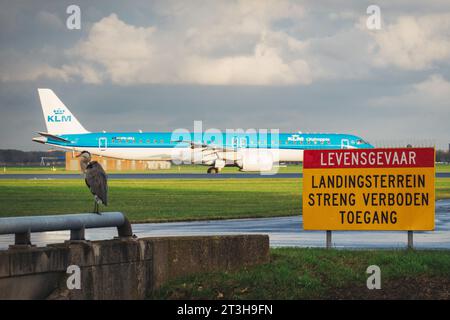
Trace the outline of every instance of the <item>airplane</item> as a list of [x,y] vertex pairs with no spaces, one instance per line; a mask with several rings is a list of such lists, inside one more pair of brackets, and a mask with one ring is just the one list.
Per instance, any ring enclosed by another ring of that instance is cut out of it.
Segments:
[[277,163],[293,161],[303,161],[303,150],[328,149],[369,149],[374,147],[359,136],[349,134],[327,133],[304,133],[300,132],[275,134],[261,131],[235,131],[223,133],[197,132],[88,132],[51,89],[38,89],[39,96],[48,132],[37,132],[41,136],[31,139],[36,142],[75,152],[87,151],[95,155],[120,159],[153,161],[151,160],[165,160],[177,163],[190,163],[208,166],[207,172],[212,174],[218,173],[226,166],[232,166],[239,167],[240,171],[251,171],[268,172],[273,171]]

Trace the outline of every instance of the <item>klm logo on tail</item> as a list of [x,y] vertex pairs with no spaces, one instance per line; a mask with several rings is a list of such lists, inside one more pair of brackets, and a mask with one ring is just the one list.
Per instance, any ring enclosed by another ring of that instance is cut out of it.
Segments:
[[50,122],[71,122],[72,120],[72,119],[71,115],[64,115],[65,111],[66,110],[62,109],[58,108],[53,110],[53,115],[48,115],[47,117],[47,121]]

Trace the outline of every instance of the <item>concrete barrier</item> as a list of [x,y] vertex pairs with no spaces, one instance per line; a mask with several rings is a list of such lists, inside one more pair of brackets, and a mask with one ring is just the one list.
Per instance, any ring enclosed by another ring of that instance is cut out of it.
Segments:
[[[56,244],[41,248],[15,249],[0,251],[0,299],[143,299],[169,280],[182,276],[201,272],[220,271],[232,271],[245,267],[269,262],[269,238],[265,235],[231,235],[228,236],[166,237],[93,241],[67,242],[63,244]],[[80,266],[81,275],[81,289],[68,289],[66,282],[69,276],[66,272],[70,265]]]

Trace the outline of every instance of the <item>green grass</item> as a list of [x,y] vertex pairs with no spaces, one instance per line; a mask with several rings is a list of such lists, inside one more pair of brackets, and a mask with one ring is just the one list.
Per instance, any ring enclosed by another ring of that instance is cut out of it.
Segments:
[[450,172],[450,164],[436,164],[436,172]]
[[0,167],[0,174],[58,174],[71,173],[68,171],[66,171],[64,167],[8,167],[2,166],[4,167]]
[[436,178],[435,181],[436,199],[450,199],[450,179],[448,178]]
[[[154,294],[151,298],[158,299],[319,299],[342,298],[383,298],[409,298],[431,291],[431,295],[424,298],[436,298],[438,294],[447,294],[446,299],[450,298],[450,293],[448,289],[450,284],[450,251],[408,251],[366,250],[362,251],[288,248],[271,249],[271,259],[270,263],[230,273],[209,273],[185,277],[169,282]],[[381,276],[382,290],[368,290],[366,286],[367,277],[366,270],[369,265],[376,265],[381,268]],[[420,283],[420,287],[411,286]]]
[[[301,179],[255,179],[165,180],[109,180],[109,199],[110,205],[103,210],[124,212],[133,221],[168,221],[183,220],[278,216],[300,214],[300,205]],[[0,180],[0,216],[10,216],[33,215],[84,212],[91,212],[93,205],[92,197],[80,175],[80,180]]]
[[[189,220],[281,216],[301,214],[301,204],[302,179],[288,178],[270,178],[242,179],[189,179],[113,180],[109,181],[109,205],[104,211],[117,211],[124,212],[132,222]],[[0,216],[44,215],[83,212],[91,212],[93,205],[92,197],[80,174],[80,179],[42,180],[0,180]],[[437,178],[436,183],[436,199],[450,198],[450,178]]]

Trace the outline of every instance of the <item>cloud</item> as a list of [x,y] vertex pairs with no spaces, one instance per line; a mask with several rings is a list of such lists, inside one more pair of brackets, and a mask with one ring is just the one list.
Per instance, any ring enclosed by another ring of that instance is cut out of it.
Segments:
[[276,84],[280,85],[287,84],[308,84],[312,82],[311,73],[308,65],[305,61],[300,59],[287,62],[282,59],[276,49],[259,42],[252,55],[246,55],[215,59],[207,59],[200,57],[193,57],[189,58],[185,68],[183,79],[187,82],[203,84],[240,84],[265,85]]
[[8,49],[0,50],[0,68],[2,71],[0,74],[0,82],[15,82],[38,81],[44,79],[51,79],[64,82],[70,82],[81,78],[83,82],[88,83],[98,84],[102,82],[101,74],[95,70],[92,65],[81,62],[66,64],[56,67],[43,61],[36,62],[33,57],[52,55],[48,52],[54,52],[60,49],[49,47],[38,50],[33,50],[27,54],[19,52],[14,49]]
[[[450,14],[429,14],[421,16],[387,16],[380,31],[371,31],[366,28],[366,12],[344,7],[342,11],[327,7],[331,13],[322,14],[323,8],[291,1],[257,0],[213,1],[192,0],[188,2],[167,1],[144,4],[141,10],[151,12],[151,18],[141,20],[125,15],[113,13],[96,21],[83,24],[86,28],[79,36],[77,42],[63,48],[51,47],[21,51],[17,48],[0,53],[1,81],[5,82],[50,79],[67,82],[71,81],[95,84],[109,83],[127,86],[143,84],[255,85],[307,85],[321,81],[333,81],[372,78],[377,71],[386,72],[393,65],[405,71],[425,70],[447,63],[450,56]],[[55,14],[44,11],[37,11],[35,20],[46,29],[58,30],[63,23]],[[316,17],[323,17],[319,23]]]
[[[198,1],[190,2],[188,6],[184,2],[174,1],[158,3],[153,8],[160,17],[166,17],[167,21],[163,27],[156,22],[145,25],[139,25],[126,22],[114,13],[90,25],[87,33],[71,48],[54,50],[61,53],[59,57],[47,58],[43,49],[37,49],[20,55],[26,67],[18,66],[17,59],[12,68],[7,66],[0,77],[0,81],[29,81],[47,78],[68,82],[79,80],[86,83],[103,83],[108,82],[121,85],[152,84],[262,85],[310,84],[313,80],[313,74],[308,63],[302,56],[305,48],[305,44],[283,30],[278,30],[275,25],[281,22],[290,21],[294,23],[304,15],[303,7],[289,1],[277,1],[269,0],[259,1],[241,0],[220,2]],[[44,11],[37,13],[37,21],[46,28],[57,28],[60,24],[56,16]],[[18,50],[14,50],[10,56],[15,57]]]
[[[101,74],[98,79],[106,75],[113,83],[141,83],[148,79],[148,72],[156,72],[155,68],[158,67],[153,36],[156,28],[152,27],[145,28],[128,25],[119,19],[116,14],[111,14],[110,16],[102,19],[93,25],[86,40],[82,40],[72,49],[66,51],[66,54],[74,60],[80,59],[92,65],[92,62],[103,68],[97,68],[97,73]],[[86,70],[90,75],[92,70],[80,68],[74,65],[74,70],[79,68],[79,73],[86,79],[92,78],[85,76]]]
[[61,19],[56,15],[52,13],[45,11],[40,10],[37,14],[36,17],[37,23],[38,23],[43,26],[53,29],[61,30],[65,27]]
[[375,107],[400,108],[407,110],[409,112],[413,112],[418,109],[428,112],[433,112],[440,111],[449,115],[450,111],[450,82],[445,79],[442,75],[437,74],[433,74],[423,81],[409,86],[400,95],[394,96],[385,96],[373,99],[368,104]]
[[[98,72],[116,84],[175,83],[186,83],[219,85],[240,84],[244,85],[295,84],[310,84],[313,78],[307,62],[291,52],[298,53],[302,50],[302,43],[286,34],[265,29],[261,26],[257,27],[250,21],[244,23],[244,28],[240,29],[237,35],[236,25],[230,24],[207,27],[201,30],[197,28],[189,28],[181,35],[178,29],[175,37],[173,31],[163,31],[155,27],[139,27],[127,24],[114,13],[93,25],[86,40],[81,41],[68,53],[76,59],[99,66]],[[225,55],[221,52],[228,51],[223,47],[228,47],[232,40],[231,52]],[[84,71],[80,71],[84,78]]]
[[394,23],[390,24],[378,31],[373,31],[369,33],[374,37],[375,43],[371,49],[374,56],[374,65],[383,67],[392,65],[407,70],[419,70],[428,69],[440,62],[447,62],[450,57],[450,14],[445,14],[433,14],[416,17],[412,16],[401,16]]
[[0,52],[0,69],[2,70],[0,74],[0,81],[5,82],[30,81],[42,78],[48,78],[63,81],[69,81],[70,77],[65,71],[57,67],[54,67],[46,63],[36,63],[30,58],[28,54],[21,53],[14,49],[2,49]]

